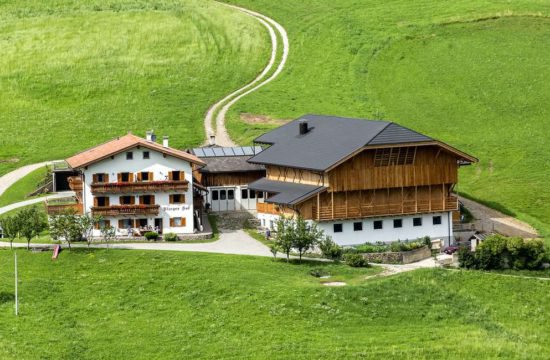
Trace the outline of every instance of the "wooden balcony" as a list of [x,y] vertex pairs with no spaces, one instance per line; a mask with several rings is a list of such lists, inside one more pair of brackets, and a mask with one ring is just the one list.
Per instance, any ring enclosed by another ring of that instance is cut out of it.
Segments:
[[83,214],[83,207],[81,203],[79,203],[77,199],[73,197],[68,198],[62,198],[56,199],[46,200],[45,204],[46,206],[46,211],[48,215],[73,214]]
[[79,192],[83,190],[83,185],[82,178],[79,176],[70,176],[72,177],[68,177],[68,181],[69,187],[72,191]]
[[279,209],[278,205],[267,203],[262,203],[258,202],[256,205],[257,212],[260,213],[271,214],[276,215],[280,215],[281,213]]
[[444,211],[453,211],[458,209],[458,201],[456,197],[452,196],[445,198],[445,202],[437,201],[430,201],[428,200],[415,202],[414,200],[397,203],[381,204],[377,205],[363,204],[359,206],[347,206],[343,205],[331,206],[322,206],[318,209],[316,205],[313,205],[312,212],[313,218],[319,221],[341,220],[359,218],[370,217],[404,215],[410,215],[420,213]]
[[114,216],[127,215],[131,216],[144,215],[158,215],[160,206],[158,205],[114,205],[110,206],[92,207],[91,209],[93,216]]
[[187,180],[178,181],[174,180],[167,180],[165,181],[135,182],[98,183],[92,183],[91,188],[92,194],[105,194],[128,193],[148,193],[152,192],[187,191],[189,183]]

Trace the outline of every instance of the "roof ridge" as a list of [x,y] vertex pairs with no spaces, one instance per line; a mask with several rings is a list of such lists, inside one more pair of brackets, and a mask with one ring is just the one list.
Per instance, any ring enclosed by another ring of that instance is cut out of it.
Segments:
[[388,122],[381,130],[377,132],[377,134],[368,141],[365,145],[366,146],[368,145],[375,139],[385,130],[391,125],[395,123],[391,121],[388,121]]

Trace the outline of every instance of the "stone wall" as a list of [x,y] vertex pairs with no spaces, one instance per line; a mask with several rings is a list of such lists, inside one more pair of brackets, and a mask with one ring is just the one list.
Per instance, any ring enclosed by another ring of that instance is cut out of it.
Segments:
[[395,252],[373,253],[362,253],[361,255],[369,262],[375,263],[396,264],[407,264],[425,259],[430,257],[431,253],[430,249],[426,245],[424,247],[410,251],[404,252]]

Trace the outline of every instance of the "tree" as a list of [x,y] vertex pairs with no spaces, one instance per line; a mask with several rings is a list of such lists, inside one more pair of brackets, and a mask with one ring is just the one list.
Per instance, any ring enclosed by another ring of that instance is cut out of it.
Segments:
[[292,245],[297,250],[299,254],[299,258],[300,262],[304,253],[313,248],[320,242],[324,235],[324,232],[318,228],[316,223],[309,223],[300,216],[298,216],[293,222],[292,226],[294,227]]
[[40,234],[46,227],[46,219],[44,214],[39,211],[37,207],[32,207],[25,209],[21,210],[16,216],[18,217],[20,224],[20,235],[26,238],[27,242],[27,249],[30,249],[30,243],[32,239]]
[[113,239],[116,235],[116,230],[114,227],[108,226],[102,226],[100,229],[101,235],[104,241],[107,242],[108,242]]
[[319,248],[322,254],[325,258],[330,259],[335,261],[339,261],[342,257],[343,253],[343,248],[337,244],[332,240],[330,236],[326,236],[319,244]]
[[81,217],[73,212],[67,212],[61,214],[50,216],[50,234],[54,234],[58,238],[63,238],[67,243],[70,250],[72,241],[77,241],[81,239],[83,235],[83,230],[80,218]]
[[13,241],[18,235],[20,231],[21,224],[20,223],[20,218],[16,215],[12,216],[8,216],[0,220],[0,226],[2,229],[4,236],[9,239],[10,243],[10,250],[12,247]]
[[287,258],[287,262],[289,262],[290,253],[293,247],[294,227],[291,220],[283,216],[282,216],[276,221],[277,232],[275,238],[275,243],[281,252],[285,253]]
[[81,229],[81,233],[86,240],[89,248],[92,238],[92,234],[94,227],[97,223],[102,220],[102,218],[96,216],[94,217],[87,214],[78,217],[78,224]]

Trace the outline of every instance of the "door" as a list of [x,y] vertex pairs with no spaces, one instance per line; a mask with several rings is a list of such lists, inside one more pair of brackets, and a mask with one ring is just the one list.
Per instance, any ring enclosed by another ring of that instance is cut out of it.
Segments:
[[160,234],[162,234],[162,226],[163,222],[161,221],[164,219],[160,218],[155,218],[154,220],[154,224],[156,231]]
[[217,212],[229,211],[233,211],[236,209],[235,196],[235,188],[218,188],[211,190],[211,205],[212,211]]
[[219,195],[219,191],[217,189],[213,189],[211,195],[211,207],[212,211],[216,212],[220,211]]
[[227,189],[227,210],[230,211],[234,211],[235,209],[235,188],[229,188],[231,189]]

